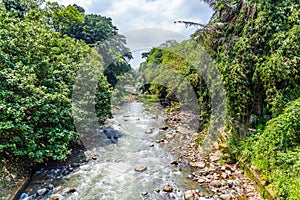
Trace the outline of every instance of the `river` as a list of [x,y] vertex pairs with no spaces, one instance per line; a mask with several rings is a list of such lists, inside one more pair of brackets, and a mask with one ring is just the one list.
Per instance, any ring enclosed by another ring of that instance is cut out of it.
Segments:
[[[177,159],[160,140],[164,134],[175,130],[162,128],[166,126],[165,121],[166,117],[163,110],[158,103],[146,103],[136,101],[129,103],[125,103],[118,108],[114,113],[113,118],[108,120],[105,126],[117,131],[123,136],[113,143],[101,144],[85,151],[81,156],[76,156],[70,164],[52,168],[50,167],[38,170],[35,173],[20,199],[49,199],[52,195],[52,199],[61,199],[106,200],[164,199],[182,199],[184,191],[191,189],[195,189],[196,183],[187,178],[191,171],[189,167],[183,164],[177,165],[170,164]],[[166,192],[162,190],[168,186],[173,192]],[[134,169],[138,166],[143,168],[140,173]]]

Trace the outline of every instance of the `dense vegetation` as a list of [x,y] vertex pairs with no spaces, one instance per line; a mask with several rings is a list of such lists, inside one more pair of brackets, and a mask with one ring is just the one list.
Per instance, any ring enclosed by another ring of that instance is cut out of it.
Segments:
[[[97,15],[84,15],[84,9],[76,5],[66,7],[55,3],[33,0],[28,1],[22,0],[17,1],[5,0],[0,3],[0,117],[0,150],[1,156],[14,157],[24,157],[36,162],[42,162],[46,159],[63,160],[70,151],[70,145],[78,141],[79,137],[78,131],[73,122],[79,123],[85,120],[82,115],[85,107],[73,107],[77,114],[72,113],[72,97],[74,90],[85,90],[84,84],[78,84],[73,88],[74,82],[87,81],[86,77],[96,85],[95,95],[91,99],[95,96],[95,104],[98,121],[103,122],[110,114],[110,102],[112,87],[109,83],[111,77],[106,78],[103,73],[105,70],[115,74],[114,82],[117,76],[131,69],[125,59],[131,55],[124,46],[125,38],[118,35],[116,27],[111,23],[111,19]],[[119,43],[123,47],[122,52],[107,46],[106,50],[115,56],[110,63],[105,63],[110,55],[102,55],[98,47],[111,36],[115,36],[114,41]],[[82,74],[78,77],[80,68]]]
[[[193,55],[200,49],[190,46],[193,40],[201,44],[213,59],[213,62],[222,75],[222,79],[226,92],[226,135],[231,135],[227,140],[229,148],[227,150],[234,158],[253,165],[262,175],[269,186],[275,191],[275,195],[283,199],[300,199],[299,185],[300,171],[299,165],[300,155],[299,151],[300,139],[299,101],[300,93],[299,65],[300,55],[300,6],[298,0],[278,1],[264,1],[240,0],[228,1],[206,0],[215,11],[209,23],[197,31],[188,42],[173,44],[166,43],[163,48],[154,48],[149,52],[144,54],[146,61],[140,66],[140,73],[148,77],[156,69],[162,74],[164,69],[170,68],[184,75],[196,92],[201,106],[200,114],[205,116],[210,115],[211,96],[205,83],[193,68],[194,64],[173,54],[175,48],[181,48],[183,53],[188,49]],[[140,88],[148,92],[169,98],[168,104],[174,107],[179,106],[173,92],[167,88],[157,84],[147,84]],[[186,21],[186,25],[193,24]],[[172,77],[163,77],[167,80]]]
[[[204,132],[213,124],[211,118],[217,107],[211,103],[215,96],[211,89],[220,87],[219,82],[212,81],[216,76],[207,77],[211,69],[204,66],[211,60],[203,60],[207,53],[213,59],[212,63],[220,73],[226,93],[226,112],[225,129],[228,145],[227,152],[243,164],[251,164],[262,176],[266,181],[268,186],[275,191],[275,195],[283,199],[300,199],[300,98],[300,41],[300,6],[298,0],[279,1],[275,0],[204,0],[213,8],[214,13],[209,23],[201,28],[187,41],[182,42],[168,41],[160,47],[152,49],[142,55],[146,60],[140,67],[138,85],[143,92],[159,95],[163,104],[173,109],[191,105],[192,94],[183,92],[191,87],[200,106],[199,111],[202,120],[200,130]],[[76,5],[66,7],[54,2],[46,2],[42,0],[2,0],[0,5],[0,156],[13,157],[23,157],[34,162],[42,162],[48,159],[63,160],[70,151],[70,145],[78,141],[79,137],[78,128],[88,132],[92,127],[88,125],[93,114],[85,106],[95,100],[94,107],[98,122],[103,122],[110,114],[111,91],[118,83],[119,77],[132,70],[127,61],[133,57],[125,45],[125,38],[119,34],[111,19],[100,15],[86,14],[84,9]],[[75,128],[74,121],[83,126]],[[87,88],[94,84],[96,88]],[[82,90],[87,93],[75,93]],[[95,93],[95,99],[89,95]]]

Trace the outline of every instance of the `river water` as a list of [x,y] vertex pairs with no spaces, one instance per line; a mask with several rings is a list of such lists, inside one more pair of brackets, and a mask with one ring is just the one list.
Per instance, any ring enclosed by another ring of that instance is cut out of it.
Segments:
[[[28,186],[24,191],[20,199],[48,199],[54,194],[58,197],[66,199],[101,200],[122,200],[155,199],[182,199],[184,191],[197,188],[196,184],[187,178],[191,172],[188,166],[181,165],[181,167],[169,164],[178,159],[162,144],[156,142],[165,134],[173,130],[170,128],[164,131],[162,127],[166,126],[165,121],[166,117],[158,103],[152,103],[133,102],[123,104],[116,110],[112,119],[108,120],[106,125],[120,132],[122,136],[116,143],[100,144],[84,152],[84,157],[91,158],[86,161],[80,156],[76,158],[80,165],[73,163],[70,175],[67,170],[68,166],[60,166],[60,168],[52,168],[42,169],[36,172]],[[162,192],[165,185],[169,185],[173,188],[173,192]],[[142,172],[135,171],[136,166],[144,166],[148,168]],[[48,191],[44,194],[37,196],[37,191],[43,189]]]

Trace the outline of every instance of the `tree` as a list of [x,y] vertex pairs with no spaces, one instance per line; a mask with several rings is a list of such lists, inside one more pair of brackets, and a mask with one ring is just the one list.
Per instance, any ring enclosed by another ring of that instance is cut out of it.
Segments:
[[[37,21],[25,18],[24,21],[18,18],[14,18],[2,8],[0,15],[0,110],[0,152],[15,156],[25,156],[37,162],[41,162],[48,158],[52,158],[56,160],[64,159],[70,150],[69,145],[78,139],[78,134],[73,123],[72,109],[72,99],[73,85],[79,68],[83,65],[87,65],[91,67],[90,71],[95,71],[103,67],[101,62],[99,56],[94,59],[86,60],[86,58],[92,50],[85,43],[53,31],[52,27],[44,24],[43,21]],[[109,113],[110,108],[109,95],[109,87],[107,82],[103,75],[99,78],[100,84],[98,86],[96,103],[99,110],[97,112],[101,122]]]
[[83,23],[84,17],[84,13],[80,12],[78,9],[78,7],[74,7],[70,5],[66,7],[58,4],[57,2],[47,2],[46,6],[43,10],[43,13],[41,17],[44,17],[47,24],[51,25],[56,32],[60,32],[63,35],[67,35],[73,38],[75,38],[77,33],[79,30],[79,26]]
[[7,11],[11,14],[19,18],[24,19],[24,18],[29,11],[33,9],[38,9],[40,5],[45,1],[43,0],[4,0],[2,1]]
[[118,76],[119,76],[126,73],[127,72],[131,71],[131,67],[128,61],[133,58],[131,53],[129,49],[125,46],[126,44],[126,40],[125,36],[121,35],[116,35],[116,36],[109,38],[106,40],[102,42],[98,42],[96,47],[99,54],[103,57],[105,65],[105,69],[104,74],[107,78],[108,82],[114,87],[117,84],[118,80]]
[[95,44],[100,41],[103,41],[107,39],[116,35],[118,30],[117,27],[112,24],[112,19],[108,17],[104,17],[100,15],[92,14],[86,14],[84,18],[84,22],[81,24],[79,26],[76,33],[74,33],[76,39],[80,39],[85,41],[88,44]]
[[76,8],[80,13],[85,14],[85,9],[83,7],[76,5],[78,4],[73,4],[72,6]]

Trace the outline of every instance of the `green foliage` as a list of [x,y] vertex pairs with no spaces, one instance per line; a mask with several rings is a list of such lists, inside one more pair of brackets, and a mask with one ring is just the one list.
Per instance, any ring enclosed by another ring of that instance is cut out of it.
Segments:
[[[79,138],[74,126],[71,109],[73,86],[78,70],[83,65],[89,65],[90,60],[85,59],[92,50],[86,44],[53,31],[50,26],[45,25],[42,21],[36,21],[29,18],[22,20],[18,18],[14,18],[8,13],[4,9],[0,15],[0,93],[0,152],[15,156],[25,156],[37,162],[41,162],[46,158],[52,158],[56,160],[64,159],[69,151],[69,145]],[[108,84],[102,74],[98,87],[97,94],[97,113],[102,122],[110,110]],[[91,64],[94,68],[101,68],[101,62],[98,61]]]
[[[181,43],[178,43],[174,41],[168,41],[159,48],[152,48],[149,52],[141,54],[147,60],[143,63],[142,63],[139,69],[139,79],[137,85],[142,92],[158,95],[164,106],[171,106],[171,110],[176,107],[178,109],[181,105],[178,104],[178,100],[174,92],[177,92],[177,94],[184,95],[182,103],[188,105],[190,97],[186,92],[191,88],[195,93],[201,106],[201,117],[209,117],[210,109],[210,99],[208,89],[199,69],[198,69],[201,64],[199,60],[202,50],[200,46],[194,40],[189,40]],[[186,82],[180,80],[185,77]],[[171,88],[176,86],[176,91]]]
[[8,12],[9,10],[10,15],[23,19],[27,15],[30,10],[34,9],[38,9],[38,7],[45,1],[43,0],[2,0],[2,2],[5,7]]
[[17,16],[21,15],[22,19],[26,18],[39,21],[43,21],[45,24],[49,25],[57,32],[59,32],[63,35],[67,35],[71,37],[76,39],[81,40],[88,44],[95,45],[97,42],[105,40],[116,35],[117,35],[117,27],[112,24],[112,19],[108,17],[103,16],[94,14],[85,14],[85,10],[81,7],[75,4],[73,5],[65,6],[61,5],[56,2],[46,2],[42,8],[41,3],[39,0],[22,1],[24,0],[16,1],[6,0],[6,7],[15,12],[10,12],[12,16]]
[[53,11],[52,12],[51,21],[53,26],[56,31],[62,33],[60,34],[65,34],[71,37],[76,38],[76,34],[77,34],[79,30],[78,26],[79,26],[83,23],[84,19],[84,14],[80,13],[78,9],[70,5],[66,7],[58,5],[57,3],[52,3],[52,7]]
[[79,26],[78,30],[79,30],[76,35],[75,38],[84,40],[87,44],[95,44],[99,41],[103,41],[117,34],[117,27],[112,24],[112,19],[108,17],[104,17],[100,15],[92,14],[86,14],[84,18],[84,22]]
[[[211,34],[200,34],[209,53],[216,59],[218,67],[224,77],[224,83],[226,87],[229,107],[229,114],[244,124],[248,123],[249,119],[248,115],[254,114],[260,117],[264,108],[268,108],[268,112],[274,116],[277,116],[288,101],[296,99],[299,93],[299,57],[300,47],[298,42],[300,39],[299,28],[299,4],[292,0],[283,2],[248,1],[246,4],[244,1],[237,0],[229,2],[223,1],[218,1],[214,8],[216,9],[215,17],[203,32],[208,32]],[[218,11],[222,14],[217,16]]]
[[[226,127],[231,136],[228,140],[229,146],[228,151],[240,160],[248,162],[251,160],[263,173],[268,181],[282,199],[299,199],[299,126],[298,122],[299,108],[300,81],[299,77],[300,67],[299,63],[300,57],[300,22],[300,6],[299,1],[293,0],[284,1],[258,0],[242,1],[244,0],[218,1],[204,0],[214,9],[214,13],[209,24],[197,31],[194,35],[199,40],[214,59],[219,70],[222,74],[226,90],[228,118]],[[253,135],[247,134],[249,125],[257,129]],[[249,115],[257,119],[256,123],[251,123]],[[268,116],[272,117],[271,121],[267,122]]]
[[281,197],[287,199],[299,199],[300,195],[300,190],[299,192],[300,184],[299,180],[300,178],[300,173],[299,169],[300,165],[300,120],[299,122],[300,114],[300,99],[297,99],[289,104],[279,116],[269,121],[266,127],[256,141],[252,143],[253,145],[253,156],[252,160],[253,164],[263,171],[268,181],[273,183]]
[[133,58],[131,53],[130,51],[126,46],[126,41],[125,36],[119,34],[112,37],[111,37],[104,41],[100,42],[98,42],[96,48],[99,54],[101,54],[104,60],[104,64],[105,68],[104,70],[104,74],[107,78],[108,82],[114,87],[115,87],[120,77],[121,76],[128,72],[134,73],[128,61]]

